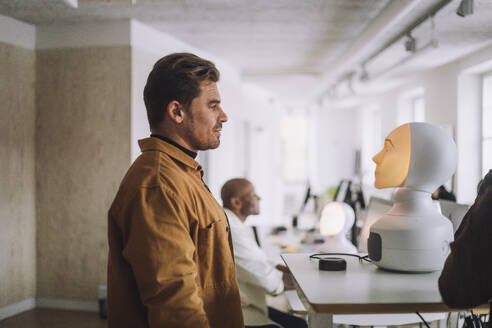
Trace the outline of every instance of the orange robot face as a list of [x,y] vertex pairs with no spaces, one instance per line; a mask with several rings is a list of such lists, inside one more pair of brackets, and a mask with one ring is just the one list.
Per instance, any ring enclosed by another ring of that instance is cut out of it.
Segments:
[[404,124],[392,131],[385,140],[383,149],[373,157],[373,161],[376,163],[375,178],[375,187],[379,189],[394,187],[399,187],[403,185],[408,175],[410,162],[411,146],[411,133],[409,124]]

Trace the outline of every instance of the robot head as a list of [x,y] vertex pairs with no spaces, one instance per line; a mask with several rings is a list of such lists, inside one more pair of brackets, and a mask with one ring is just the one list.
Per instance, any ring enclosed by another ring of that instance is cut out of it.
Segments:
[[431,192],[448,180],[456,170],[456,146],[452,138],[445,131],[438,127],[428,123],[415,122],[402,125],[393,130],[385,140],[384,148],[372,158],[376,164],[375,179],[375,187],[379,189],[394,187],[406,187],[417,190]]
[[341,202],[328,202],[324,207],[321,214],[320,227],[320,233],[324,235],[329,237],[340,236],[344,237],[351,228],[354,223],[355,219],[355,215],[353,210],[348,204]]

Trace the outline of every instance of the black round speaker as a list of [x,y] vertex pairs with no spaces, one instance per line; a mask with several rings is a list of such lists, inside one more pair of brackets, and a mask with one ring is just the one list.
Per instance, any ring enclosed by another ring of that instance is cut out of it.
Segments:
[[319,260],[319,270],[326,271],[342,271],[346,270],[346,262],[344,259],[335,257],[328,257]]
[[382,240],[380,235],[376,233],[372,232],[371,231],[368,240],[368,254],[370,259],[374,261],[380,261],[382,256]]

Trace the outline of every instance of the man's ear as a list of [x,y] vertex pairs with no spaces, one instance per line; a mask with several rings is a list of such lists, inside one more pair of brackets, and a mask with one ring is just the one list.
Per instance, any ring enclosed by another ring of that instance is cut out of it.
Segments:
[[178,124],[182,123],[184,115],[183,107],[178,101],[174,100],[168,103],[166,110],[167,116],[173,121]]
[[237,197],[232,197],[230,200],[230,204],[236,209],[240,209],[242,204],[241,200]]

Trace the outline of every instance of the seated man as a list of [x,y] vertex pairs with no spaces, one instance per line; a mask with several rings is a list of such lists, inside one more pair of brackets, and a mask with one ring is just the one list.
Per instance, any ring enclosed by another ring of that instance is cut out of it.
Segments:
[[467,213],[455,234],[455,240],[451,245],[451,252],[446,261],[441,275],[439,279],[439,289],[445,303],[451,307],[460,308],[468,308],[487,303],[492,296],[492,263],[491,259],[492,253],[492,170],[490,170],[480,185],[478,194],[474,204]]
[[284,328],[295,327],[307,327],[306,322],[299,318],[266,306],[266,294],[275,295],[281,293],[284,289],[283,277],[287,278],[289,274],[287,267],[271,263],[256,242],[252,229],[243,223],[249,215],[259,214],[259,202],[260,198],[256,193],[254,187],[248,180],[238,178],[227,181],[222,188],[221,196],[231,229],[231,234],[233,242],[234,257],[244,319],[246,327],[266,326],[277,327],[279,323]]
[[453,202],[456,202],[456,197],[453,193],[452,191],[448,191],[445,187],[446,186],[440,185],[431,195],[432,199],[435,200],[440,200],[438,199],[451,201]]

